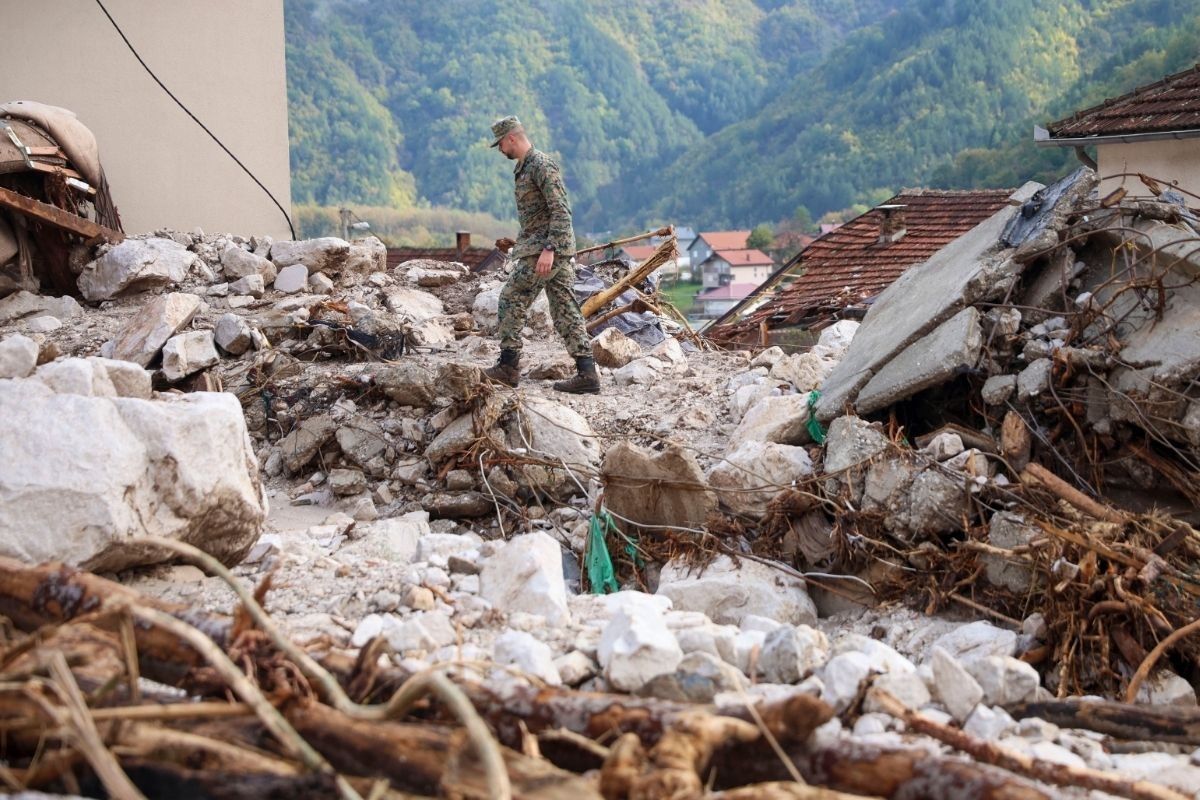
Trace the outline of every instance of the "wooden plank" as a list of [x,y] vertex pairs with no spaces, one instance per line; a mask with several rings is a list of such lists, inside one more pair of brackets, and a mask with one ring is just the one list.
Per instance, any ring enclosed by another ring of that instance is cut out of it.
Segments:
[[124,234],[48,204],[32,199],[0,186],[0,207],[5,207],[89,239],[103,239],[115,244],[124,240]]

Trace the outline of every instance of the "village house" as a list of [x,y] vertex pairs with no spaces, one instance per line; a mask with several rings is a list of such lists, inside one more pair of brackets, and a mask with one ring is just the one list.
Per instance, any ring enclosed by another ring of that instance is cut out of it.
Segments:
[[718,250],[738,250],[746,248],[748,239],[751,232],[747,230],[736,230],[732,231],[710,231],[697,233],[692,241],[685,249],[694,272]]
[[774,263],[770,256],[757,249],[740,249],[736,250],[718,250],[699,265],[703,288],[707,290],[737,283],[756,287],[768,278],[774,270]]
[[816,330],[837,319],[862,318],[873,299],[910,267],[921,263],[1008,204],[1012,189],[966,191],[904,190],[881,205],[816,239],[713,324],[707,335],[724,341],[760,343],[764,326],[768,333],[799,329]]
[[746,283],[733,283],[702,291],[695,296],[694,306],[702,309],[700,319],[713,320],[720,317],[752,293],[757,285]]
[[[1131,197],[1156,195],[1158,187],[1145,184],[1137,175],[1144,175],[1156,182],[1171,184],[1193,195],[1200,195],[1200,68],[1200,64],[1074,114],[1070,117],[1034,129],[1034,140],[1041,146],[1074,146],[1081,160],[1096,171],[1101,178],[1099,193],[1103,198],[1122,187]],[[1095,161],[1084,151],[1085,147],[1095,147]]]

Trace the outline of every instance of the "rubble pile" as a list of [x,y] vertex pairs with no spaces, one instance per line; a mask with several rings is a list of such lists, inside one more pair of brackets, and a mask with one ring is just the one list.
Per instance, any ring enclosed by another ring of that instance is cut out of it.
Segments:
[[[904,303],[881,296],[864,321],[830,325],[808,351],[718,352],[691,346],[678,328],[617,292],[604,307],[657,318],[653,343],[612,324],[593,339],[604,394],[555,396],[546,383],[570,369],[544,310],[530,315],[522,388],[511,392],[486,383],[501,278],[440,262],[410,262],[388,271],[378,240],[289,242],[165,231],[110,247],[80,272],[80,303],[23,292],[0,299],[0,404],[18,432],[17,457],[0,468],[0,610],[12,623],[0,645],[1,680],[36,691],[0,693],[6,777],[14,787],[121,794],[124,780],[220,798],[299,791],[302,796],[628,797],[1071,796],[1182,797],[1200,791],[1199,734],[1187,639],[1153,664],[1146,654],[1186,620],[1194,533],[1180,509],[1134,507],[1103,492],[1138,477],[1187,484],[1189,371],[1182,344],[1150,359],[1151,331],[1184,337],[1186,289],[1163,275],[1190,262],[1160,255],[1185,236],[1186,210],[1168,203],[1100,211],[1086,176],[1035,194],[906,276]],[[1118,232],[1139,229],[1158,256],[1141,256]],[[1032,301],[1048,270],[1060,270],[1054,291]],[[1136,271],[1114,279],[1112,255],[1127,257]],[[1158,458],[1136,473],[1137,445]],[[52,767],[35,761],[48,735]]]

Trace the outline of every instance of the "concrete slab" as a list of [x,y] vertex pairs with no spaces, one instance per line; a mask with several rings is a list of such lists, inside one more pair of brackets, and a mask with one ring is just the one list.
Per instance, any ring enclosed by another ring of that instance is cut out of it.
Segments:
[[883,365],[859,393],[855,405],[858,413],[864,414],[873,412],[951,379],[960,369],[973,367],[978,361],[983,341],[979,312],[973,307],[967,307]]
[[[988,296],[998,286],[1016,275],[1020,268],[1009,257],[1011,250],[999,243],[999,237],[1017,210],[1013,205],[1001,210],[938,252],[925,262],[908,269],[879,296],[866,316],[842,360],[822,386],[822,396],[816,407],[817,419],[827,422],[839,416],[846,404],[853,404],[859,392],[888,361],[969,305]],[[1015,204],[1026,202],[1043,185],[1029,181],[1010,197]]]

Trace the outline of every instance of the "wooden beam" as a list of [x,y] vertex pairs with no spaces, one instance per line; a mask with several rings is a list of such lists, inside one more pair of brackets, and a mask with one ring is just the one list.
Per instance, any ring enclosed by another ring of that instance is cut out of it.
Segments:
[[124,234],[51,205],[25,196],[0,186],[0,207],[8,208],[61,229],[74,233],[87,239],[103,239],[114,244],[124,241]]

